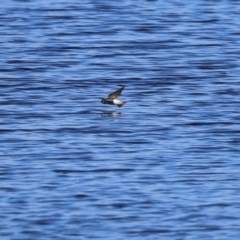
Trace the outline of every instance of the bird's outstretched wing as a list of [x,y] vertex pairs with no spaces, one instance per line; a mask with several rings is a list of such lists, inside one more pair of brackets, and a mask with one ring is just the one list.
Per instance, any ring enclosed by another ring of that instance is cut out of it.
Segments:
[[123,87],[112,93],[107,97],[110,99],[117,99],[119,95],[120,95],[122,91],[125,87],[124,85]]

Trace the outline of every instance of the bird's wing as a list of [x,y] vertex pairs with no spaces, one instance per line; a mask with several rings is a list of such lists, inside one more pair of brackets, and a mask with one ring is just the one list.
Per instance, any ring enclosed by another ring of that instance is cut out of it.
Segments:
[[112,93],[108,96],[108,98],[113,99],[117,99],[119,95],[120,95],[122,91],[125,87],[124,85],[123,87]]

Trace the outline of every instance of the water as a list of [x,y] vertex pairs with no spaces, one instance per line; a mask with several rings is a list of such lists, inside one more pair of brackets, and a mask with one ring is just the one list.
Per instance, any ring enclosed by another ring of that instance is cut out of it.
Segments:
[[[1,239],[21,240],[36,239],[120,239],[174,239],[178,240],[213,239],[239,239],[240,200],[240,138],[239,121],[240,69],[239,65],[240,43],[240,3],[236,1],[142,1],[125,0],[116,2],[108,0],[95,1],[87,0],[52,1],[46,0],[8,1],[0,9],[1,56],[0,67],[0,127],[0,175]],[[100,99],[124,85],[126,86],[120,99],[129,102],[121,108],[101,104]]]

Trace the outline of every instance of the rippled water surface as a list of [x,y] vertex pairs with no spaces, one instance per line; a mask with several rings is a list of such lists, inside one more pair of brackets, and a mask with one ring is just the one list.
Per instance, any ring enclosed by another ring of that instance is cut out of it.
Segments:
[[[45,0],[8,0],[0,7],[0,55],[0,141],[0,195],[1,239],[21,240],[34,239],[102,239],[107,240],[138,239],[198,240],[207,239],[221,240],[239,239],[240,235],[240,130],[239,126],[240,118],[240,1],[174,0],[170,1],[156,0],[124,0],[120,1],[64,0],[57,1]],[[101,104],[101,99],[122,86],[126,86],[120,98],[129,102],[121,108]]]

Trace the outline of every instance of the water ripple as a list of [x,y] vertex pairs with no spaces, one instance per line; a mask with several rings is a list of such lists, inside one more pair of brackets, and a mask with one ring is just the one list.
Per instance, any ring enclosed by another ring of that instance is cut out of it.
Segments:
[[[240,114],[238,96],[240,92],[239,69],[239,16],[240,4],[236,1],[156,1],[97,1],[83,0],[80,4],[75,0],[57,2],[33,0],[9,0],[0,10],[1,55],[0,70],[1,107],[0,111],[1,159],[0,173],[2,197],[0,201],[3,223],[0,229],[1,239],[192,239],[239,239],[239,233],[239,124]],[[101,99],[122,85],[126,86],[120,97],[128,102],[121,108],[101,104]]]

